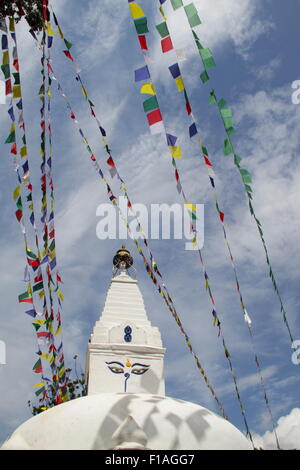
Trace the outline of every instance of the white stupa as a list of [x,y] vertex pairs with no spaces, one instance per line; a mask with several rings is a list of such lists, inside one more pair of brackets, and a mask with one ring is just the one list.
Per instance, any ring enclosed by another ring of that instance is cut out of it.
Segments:
[[86,366],[87,396],[73,400],[50,409],[30,419],[20,426],[2,446],[2,450],[100,450],[123,449],[180,450],[251,450],[251,445],[242,433],[230,423],[214,413],[196,404],[165,396],[165,388],[163,368],[165,351],[158,328],[151,325],[148,319],[138,282],[128,275],[127,270],[133,263],[129,251],[122,247],[115,256],[114,263],[118,274],[112,279],[102,314],[96,323],[88,345]]

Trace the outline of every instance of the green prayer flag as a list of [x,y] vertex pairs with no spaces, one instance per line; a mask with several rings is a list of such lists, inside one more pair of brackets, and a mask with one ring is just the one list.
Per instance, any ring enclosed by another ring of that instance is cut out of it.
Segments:
[[20,85],[20,74],[18,73],[13,73],[14,78],[15,82],[15,85]]
[[221,109],[221,114],[223,118],[228,118],[232,117],[232,110],[229,108],[225,108]]
[[176,10],[181,7],[183,6],[183,4],[182,0],[171,0],[172,6],[174,10]]
[[49,251],[53,251],[55,248],[55,241],[53,238],[52,242],[49,247]]
[[21,210],[23,209],[21,197],[19,197],[16,203],[18,209]]
[[143,105],[145,113],[146,112],[148,112],[158,108],[159,107],[158,103],[157,98],[158,97],[154,96],[144,101]]
[[213,57],[212,56],[212,53],[210,49],[208,48],[201,48],[200,53],[201,56],[203,60],[209,58]]
[[223,97],[220,101],[219,99],[218,105],[219,109],[225,108],[227,104],[226,100],[224,100]]
[[72,48],[73,44],[67,40],[65,38],[64,41],[68,50],[70,50]]
[[22,300],[29,298],[28,292],[26,290],[26,292],[18,296],[19,301]]
[[156,28],[162,38],[166,38],[164,37],[169,36],[169,31],[166,22],[159,23],[161,24],[156,25]]
[[35,395],[38,396],[45,391],[45,387],[43,387],[41,388],[35,392]]
[[134,22],[136,29],[137,33],[140,34],[148,33],[149,32],[147,24],[147,18],[138,18],[140,19],[135,19]]
[[191,27],[192,28],[196,26],[201,24],[201,21],[198,15],[198,13],[194,3],[191,3],[191,4],[184,6],[185,11],[190,25]]
[[42,364],[41,363],[41,359],[38,359],[38,360],[33,367],[33,370],[39,369],[40,368]]
[[235,133],[235,128],[231,126],[232,127],[226,128],[227,135],[230,137],[234,135]]
[[1,69],[4,75],[4,78],[7,79],[10,77],[10,68],[9,64],[5,64],[7,65],[1,65]]
[[209,57],[211,58],[204,59],[203,62],[206,69],[212,68],[216,66],[215,62],[213,58],[214,57]]
[[209,81],[210,78],[206,70],[200,74],[200,78],[203,83],[207,83],[205,82]]
[[230,117],[224,118],[223,116],[223,121],[226,129],[228,129],[232,127],[233,127],[233,119]]
[[243,175],[242,178],[245,184],[246,183],[252,183],[252,178],[249,176]]
[[209,100],[209,104],[212,104],[216,102],[216,99],[213,93],[211,93],[210,96]]
[[5,144],[11,143],[15,143],[16,139],[15,132],[16,131],[11,132],[9,136],[7,138],[5,142]]
[[225,155],[229,155],[233,153],[233,148],[231,143],[229,139],[227,137],[224,142],[224,153]]
[[43,281],[42,281],[38,283],[33,286],[33,292],[36,292],[42,289],[43,289]]
[[238,167],[239,165],[242,160],[242,158],[236,155],[234,157],[234,162]]

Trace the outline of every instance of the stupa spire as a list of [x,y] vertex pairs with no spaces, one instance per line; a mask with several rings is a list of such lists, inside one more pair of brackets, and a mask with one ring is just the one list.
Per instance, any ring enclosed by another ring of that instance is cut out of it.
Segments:
[[142,295],[138,285],[138,281],[128,275],[128,270],[133,264],[133,260],[129,251],[123,246],[117,252],[113,259],[113,264],[117,271],[117,275],[112,278],[107,294],[104,307],[99,319],[95,324],[88,347],[86,371],[88,390],[88,394],[93,394],[109,392],[140,393],[158,393],[162,396],[165,392],[163,370],[163,360],[165,351],[163,347],[160,333],[157,327],[152,326],[147,315]]

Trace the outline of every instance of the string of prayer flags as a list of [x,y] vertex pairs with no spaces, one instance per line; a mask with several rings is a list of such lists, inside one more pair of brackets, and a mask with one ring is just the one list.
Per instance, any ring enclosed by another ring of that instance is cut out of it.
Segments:
[[[254,219],[264,248],[265,256],[269,269],[269,274],[274,290],[277,295],[280,305],[280,309],[283,317],[283,321],[288,331],[289,337],[292,343],[294,341],[287,315],[277,284],[271,263],[270,258],[261,223],[257,217],[254,208],[252,200],[253,200],[253,191],[250,185],[252,181],[251,177],[247,169],[242,168],[240,164],[242,160],[236,153],[231,139],[232,135],[233,124],[232,120],[228,123],[224,120],[228,118],[232,119],[232,113],[226,108],[227,102],[223,99],[218,101],[214,89],[210,93],[209,103],[214,103],[216,104],[225,129],[226,135],[224,146],[224,155],[234,155],[234,163],[241,177],[248,199],[249,210]],[[226,127],[229,123],[230,127]]]
[[[200,147],[203,153],[204,162],[206,166],[209,178],[212,186],[215,192],[216,207],[222,226],[224,238],[227,246],[235,276],[237,291],[239,296],[243,314],[245,319],[249,319],[242,296],[236,268],[234,260],[228,239],[224,222],[225,220],[225,214],[220,208],[214,180],[215,174],[214,176],[213,166],[209,159],[207,150],[203,145],[200,137],[198,137]],[[247,322],[248,328],[251,339],[256,365],[261,384],[266,405],[273,424],[273,429],[278,447],[279,448],[278,438],[277,438],[273,416],[270,408],[261,368],[258,361],[258,357],[255,351],[254,342],[251,328],[252,324],[251,320]],[[223,100],[220,100],[219,106],[225,128],[231,136],[234,132],[232,115],[232,111],[226,107],[227,103]],[[176,79],[181,75],[180,69],[178,63],[177,63],[168,68],[173,78]],[[247,184],[251,183],[251,178],[247,170],[242,169],[241,173],[244,183]],[[198,133],[196,124],[194,121],[189,127],[189,134],[191,138]],[[178,170],[176,168],[175,172],[175,176],[177,184],[177,189],[179,193],[182,191]],[[221,325],[215,310],[213,310],[214,325],[218,325],[220,336],[221,330]],[[189,101],[186,89],[184,93],[186,104],[186,109],[189,115],[191,113],[191,107],[188,108]],[[212,296],[206,270],[204,273],[206,284],[206,288]],[[226,347],[225,356],[230,359],[230,355]],[[243,408],[242,403],[240,402],[241,411]],[[190,203],[185,203],[188,208]],[[238,399],[240,399],[239,394],[237,392]],[[244,420],[247,418],[243,414]],[[204,53],[201,57],[205,58]],[[194,215],[191,210],[192,216]]]
[[[229,362],[230,368],[233,378],[236,391],[239,401],[241,410],[244,420],[247,431],[247,433],[250,437],[252,439],[244,411],[243,405],[241,401],[236,379],[233,370],[230,355],[226,353],[226,356]],[[186,198],[180,183],[180,179],[178,170],[175,163],[174,155],[173,153],[172,163],[175,168],[175,175],[176,179],[177,189],[182,195],[186,203]],[[209,285],[208,276],[205,282],[213,305],[214,305],[214,301],[211,290]],[[191,107],[186,93],[185,92],[186,108],[187,112],[190,116],[191,112]],[[220,334],[221,332],[221,324],[218,318],[214,308],[214,322],[218,325]],[[166,29],[165,25],[158,27],[158,32],[162,35],[167,34],[168,30]],[[176,66],[172,69],[171,69],[177,80],[179,77],[176,71]],[[204,269],[204,262],[203,257],[200,250],[199,251],[200,258]],[[190,214],[192,221],[195,214],[192,210]],[[182,85],[177,87],[184,89],[183,80],[181,81]],[[222,340],[225,349],[225,341],[222,333]],[[196,237],[195,233],[194,240],[196,246],[197,246]],[[176,150],[170,146],[170,150],[174,152]],[[229,351],[226,347],[225,352]],[[167,135],[167,141],[170,139]],[[191,222],[192,230],[193,226]]]
[[[18,217],[24,237],[28,266],[31,266],[33,270],[38,270],[38,274],[35,278],[33,288],[29,282],[27,292],[19,296],[19,302],[28,302],[34,306],[31,310],[26,311],[27,314],[34,318],[38,315],[34,305],[33,294],[37,293],[39,298],[43,301],[43,314],[48,316],[48,312],[45,295],[45,287],[40,269],[40,261],[41,257],[39,248],[38,233],[35,224],[35,220],[32,193],[32,185],[30,181],[29,163],[27,154],[25,126],[23,111],[22,98],[15,104],[19,112],[19,126],[23,133],[22,140],[23,145],[20,149],[20,157],[24,160],[21,168],[16,162],[15,167],[19,181],[28,191],[26,199],[28,203],[28,208],[30,212],[30,221],[35,233],[35,238],[38,255],[36,255],[28,248],[28,244],[26,236],[25,227],[22,222],[22,208],[21,195],[16,201],[17,207],[19,208]],[[21,89],[21,85],[19,71],[19,64],[16,37],[13,18],[10,21],[10,30],[11,36],[14,42],[13,55],[14,60],[13,65],[16,71],[13,75],[15,81],[14,86],[13,99],[17,99],[22,96]],[[49,319],[44,325],[51,331],[52,325],[51,315]],[[9,114],[12,120],[15,121],[13,107],[9,108]],[[17,147],[15,142],[10,152],[17,156]],[[19,168],[23,169],[23,177],[19,173]],[[48,88],[47,95],[50,99],[51,94]],[[45,120],[41,126],[44,131],[45,128]],[[44,207],[45,200],[43,198],[42,206]],[[14,196],[15,198],[18,193],[18,189]],[[53,355],[53,363],[56,361]],[[44,152],[44,145],[41,147]],[[51,27],[48,29],[50,34]],[[52,343],[51,347],[55,347]]]

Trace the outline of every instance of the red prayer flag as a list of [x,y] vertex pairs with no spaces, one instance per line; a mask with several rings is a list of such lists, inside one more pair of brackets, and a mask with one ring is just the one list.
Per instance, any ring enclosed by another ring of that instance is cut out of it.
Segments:
[[147,115],[148,122],[150,126],[158,122],[163,120],[162,117],[160,109],[156,109],[148,114]]
[[17,72],[19,72],[19,64],[18,59],[14,59],[13,64],[14,67]]
[[187,101],[186,104],[186,108],[188,115],[190,115],[192,111],[191,108],[189,101]]
[[16,155],[17,155],[17,148],[16,143],[13,143],[11,147],[11,149],[10,153]]
[[224,221],[225,214],[222,212],[220,212],[220,218],[223,223]]
[[162,52],[165,53],[173,49],[173,46],[172,41],[170,36],[167,36],[167,37],[161,40],[161,42]]
[[19,298],[19,303],[29,303],[33,304],[33,299],[31,298],[25,298],[27,299],[22,299],[20,300]]
[[206,165],[213,167],[211,166],[213,166],[207,157],[204,156],[205,161]]
[[12,90],[11,79],[9,79],[5,81],[6,89],[6,96],[12,93]]
[[69,51],[70,50],[65,50],[63,51],[67,58],[68,57],[71,61],[75,61],[74,60],[72,56]]
[[140,46],[142,50],[148,50],[147,44],[146,37],[145,35],[139,35],[138,38],[139,38]]
[[115,165],[112,157],[110,156],[107,161],[107,164],[112,167],[115,167]]
[[23,215],[23,211],[19,209],[19,210],[16,211],[16,217],[18,221],[19,223],[20,221],[21,220]]

